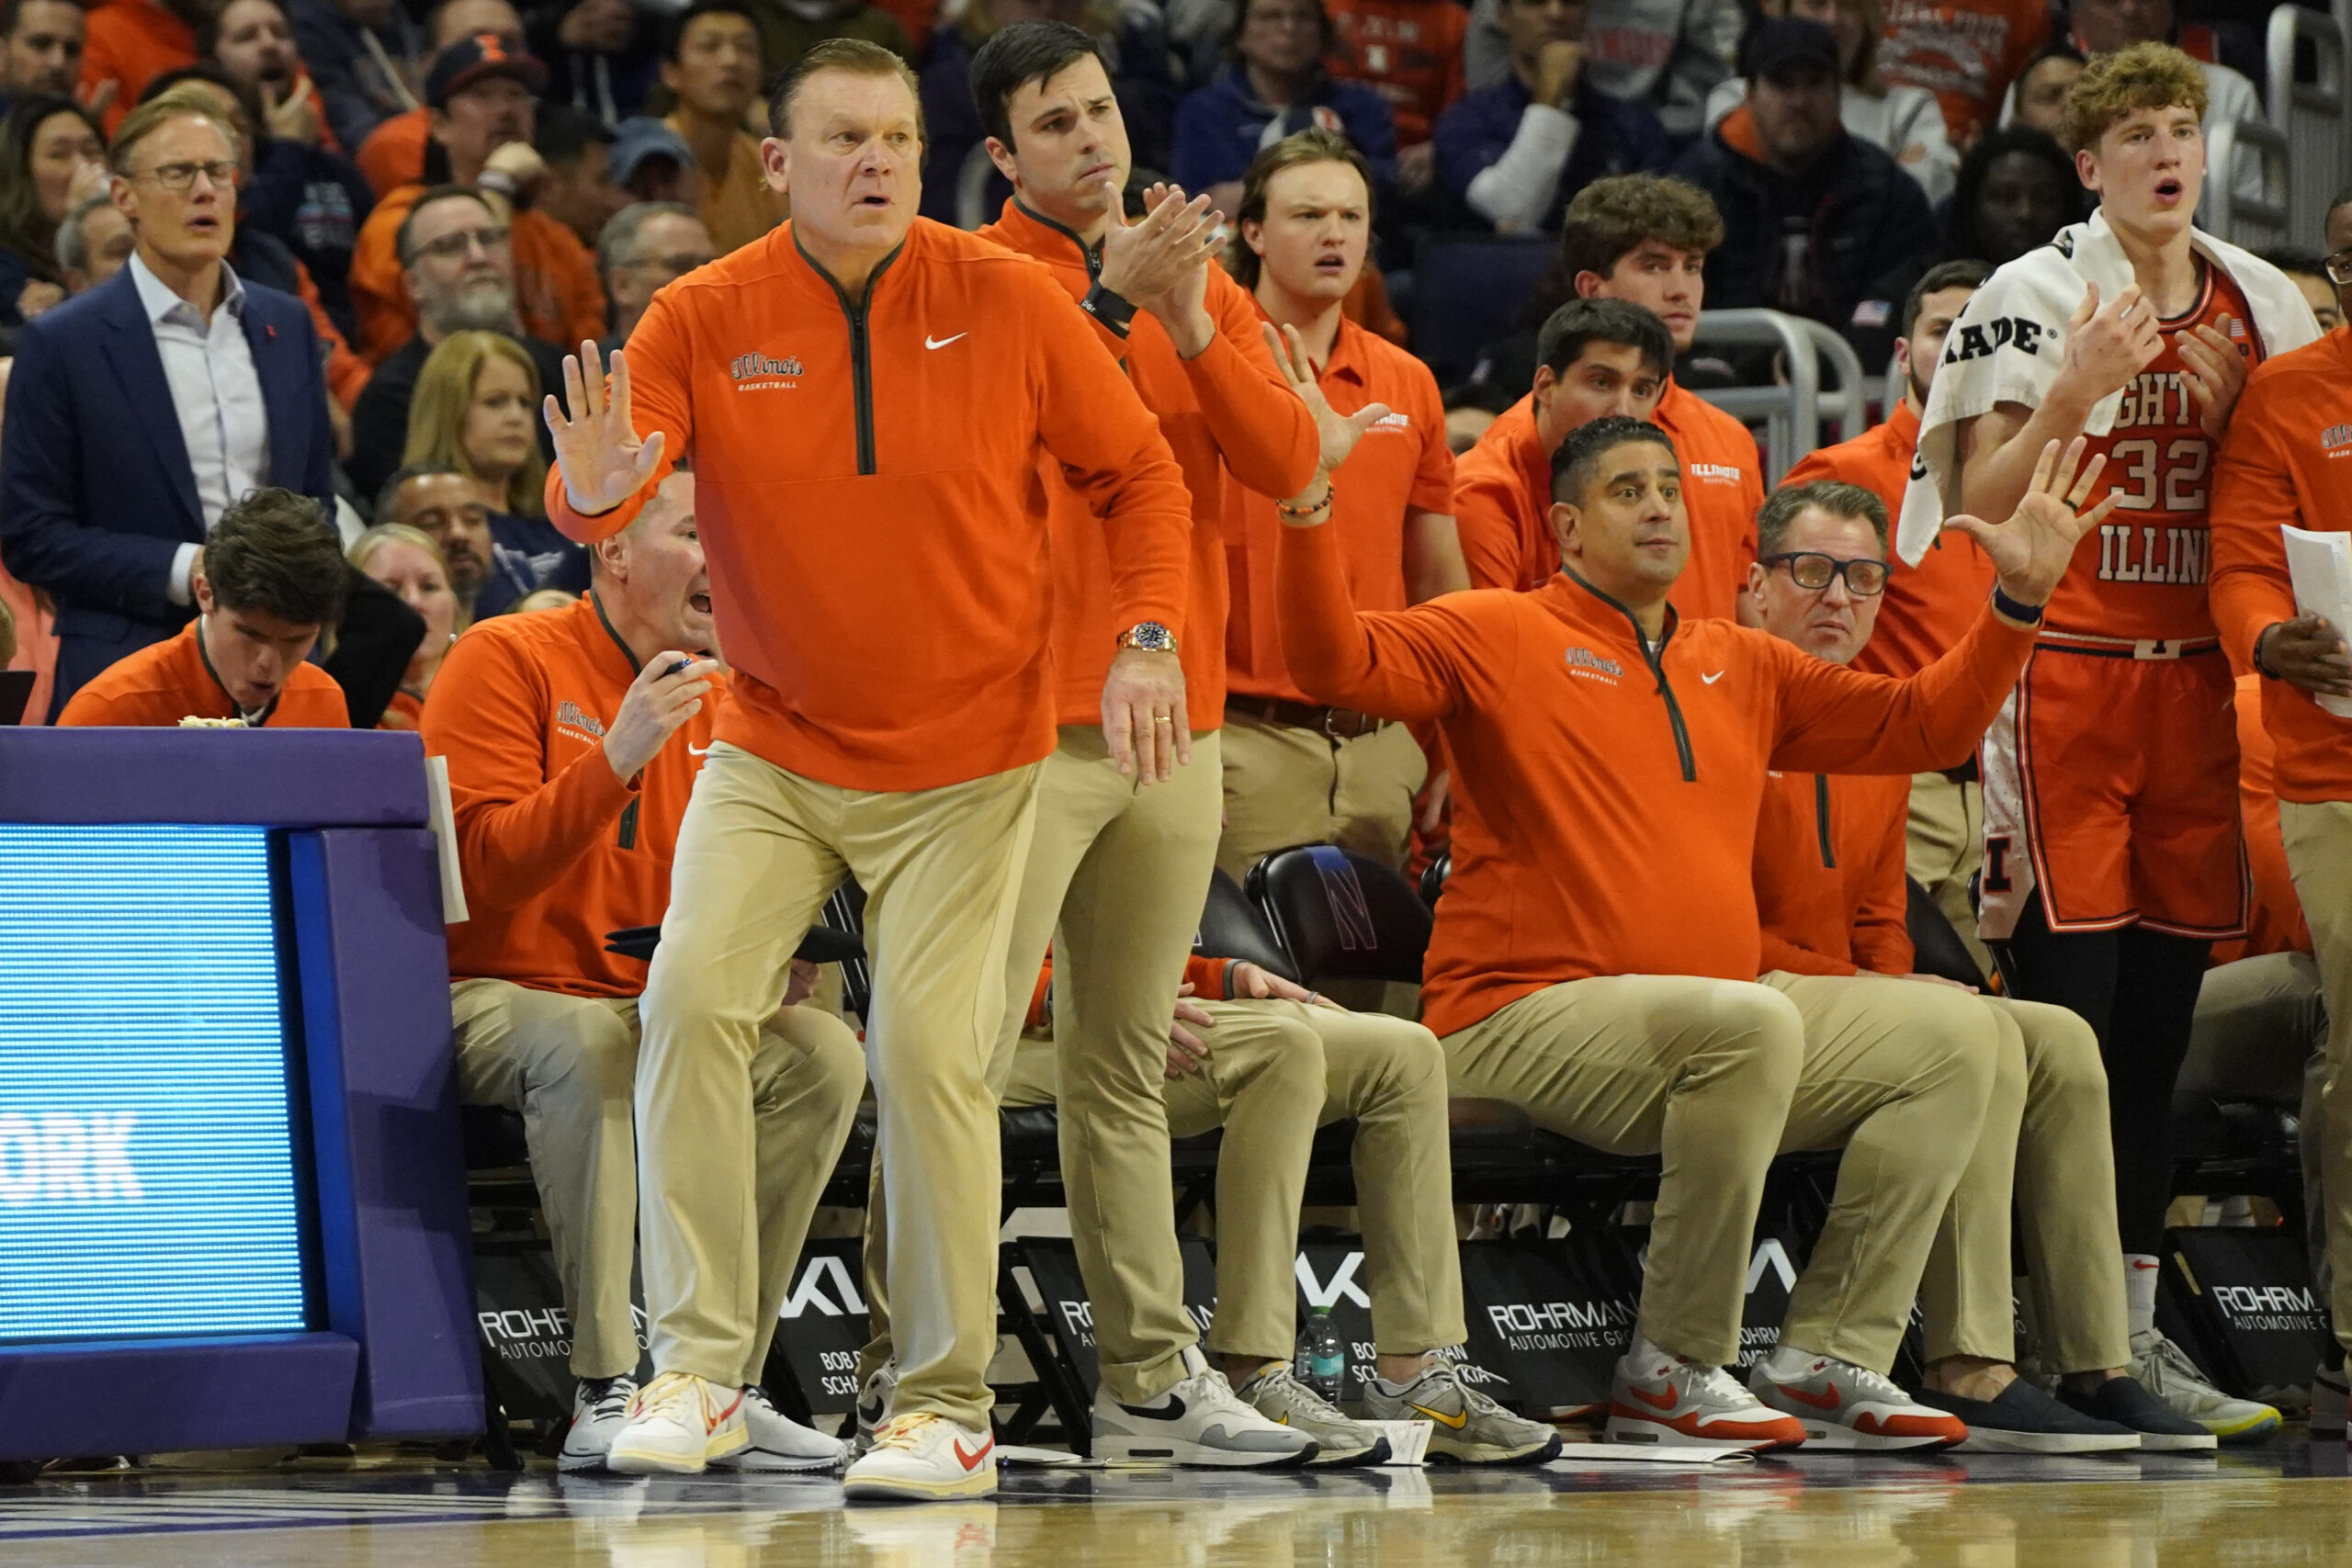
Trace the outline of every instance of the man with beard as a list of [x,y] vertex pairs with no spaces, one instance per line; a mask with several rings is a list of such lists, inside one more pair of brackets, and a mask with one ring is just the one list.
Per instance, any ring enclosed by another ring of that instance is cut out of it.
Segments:
[[10,99],[21,96],[74,96],[85,44],[86,21],[82,7],[72,0],[14,0],[0,7],[0,94]]
[[417,311],[416,333],[380,363],[353,410],[353,451],[345,469],[362,494],[373,492],[400,464],[406,445],[410,402],[424,361],[438,344],[454,333],[469,330],[494,331],[514,339],[532,355],[542,387],[561,385],[561,350],[524,333],[515,311],[510,233],[480,194],[466,186],[439,186],[418,198],[395,239],[406,289]]
[[490,512],[472,479],[449,463],[427,461],[402,466],[378,492],[373,521],[379,525],[397,523],[414,527],[435,540],[444,553],[450,588],[459,602],[465,622],[472,621],[478,595],[489,573],[493,544]]

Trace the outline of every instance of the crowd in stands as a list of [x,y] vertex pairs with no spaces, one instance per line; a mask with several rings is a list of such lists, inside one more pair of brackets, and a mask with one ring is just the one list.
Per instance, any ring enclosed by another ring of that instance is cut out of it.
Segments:
[[[867,1059],[756,909],[792,879],[876,871],[876,941],[945,954],[972,923],[1012,942],[1021,996],[986,1089],[1005,1103],[1060,1102],[1073,1221],[1104,1354],[1095,1451],[1151,1453],[1172,1418],[1201,1463],[1364,1460],[1383,1439],[1288,1380],[1290,1244],[1314,1125],[1354,1116],[1379,1353],[1367,1413],[1434,1416],[1436,1448],[1469,1463],[1528,1461],[1557,1438],[1493,1404],[1447,1351],[1464,1337],[1444,1173],[1445,1092],[1500,1099],[1600,1149],[1667,1154],[1641,1319],[1609,1418],[1620,1436],[1870,1447],[2196,1448],[2269,1431],[2278,1412],[2212,1388],[2152,1315],[2176,1083],[2255,1080],[2308,1102],[2305,1138],[2352,1110],[2308,1071],[2326,999],[2352,1007],[2351,918],[2295,904],[2305,864],[2352,879],[2336,736],[2276,692],[2352,693],[2352,664],[2279,593],[2259,542],[2204,545],[2211,475],[2271,521],[2294,515],[2301,457],[2232,439],[2247,368],[2335,332],[2352,276],[2352,204],[2275,258],[2210,247],[2176,276],[2114,237],[2127,202],[2194,204],[2199,128],[2260,113],[2237,8],[2111,0],[0,0],[0,650],[42,677],[28,723],[388,728],[449,761],[470,919],[450,928],[456,1044],[466,1098],[524,1111],[576,1337],[571,1466],[808,1468],[844,1457],[756,1389],[789,1268],[865,1082]],[[1416,1021],[1346,1011],[1250,964],[1152,967],[1191,940],[1208,878],[1299,843],[1337,843],[1400,870],[1452,856]],[[876,1276],[872,1492],[954,1495],[938,1434],[973,1438],[976,1367],[943,1316],[976,1291],[951,1205],[922,1201],[969,1127],[931,1140],[906,1025],[871,1054],[900,1185],[876,1190],[870,1268],[937,1269],[937,1290],[892,1292],[915,1361],[901,1366]],[[1808,317],[1892,373],[1876,427],[1770,483],[1754,432],[1698,393],[1745,372],[1702,352],[1702,311],[1743,306]],[[2019,728],[2021,679],[2080,726],[2109,678],[2133,705],[2093,761],[2138,790],[2158,743],[2198,753],[2162,827],[2081,787],[2133,847],[2104,860],[2020,818],[2020,757],[2088,740]],[[1461,384],[1442,388],[1408,333],[1417,247],[1452,235],[1523,236],[1550,269]],[[1224,1122],[1237,1161],[1212,1360],[1192,1346],[1155,1235],[1104,1221],[1166,1197],[1165,1134]],[[1772,1355],[1736,1382],[1747,1229],[1776,1152],[1846,1149],[1837,1201]],[[2041,301],[2053,272],[2112,283],[2081,306],[2063,366],[1971,301]],[[1984,995],[1913,974],[1906,873],[1971,946]],[[671,942],[727,947],[703,994],[603,946],[671,908]],[[1140,1108],[1081,1033],[1166,1055],[1166,1102]],[[823,819],[819,850],[736,854],[710,821]],[[2013,1207],[2050,1387],[2020,1375],[2009,1305]],[[640,1229],[660,1381],[638,1391],[628,1263]],[[2328,1170],[2333,1279],[2352,1308],[2352,1170]],[[819,91],[884,125],[879,153],[815,131]],[[1041,560],[972,520],[1018,494],[1050,547]],[[733,1043],[731,1089],[678,1051],[686,1014]],[[951,832],[920,833],[874,803],[961,792]],[[927,218],[846,279],[836,261],[903,205]],[[1018,896],[923,862],[944,843],[1017,872]],[[1930,1363],[1918,1391],[1887,1380],[1916,1296]],[[998,785],[1048,746],[1034,824]],[[952,746],[899,718],[954,687]],[[907,1005],[968,1033],[944,981]],[[932,776],[967,744],[1003,771]],[[2115,583],[2180,589],[2147,612]]]

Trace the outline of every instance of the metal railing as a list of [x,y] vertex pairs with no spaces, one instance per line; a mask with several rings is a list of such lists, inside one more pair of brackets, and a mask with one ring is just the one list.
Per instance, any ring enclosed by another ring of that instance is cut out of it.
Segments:
[[[1744,309],[1702,311],[1694,342],[1717,345],[1779,349],[1776,372],[1786,378],[1775,384],[1702,390],[1698,395],[1743,422],[1765,421],[1767,426],[1765,486],[1771,489],[1799,459],[1821,444],[1821,421],[1835,420],[1839,442],[1860,436],[1868,426],[1869,404],[1876,389],[1865,378],[1859,356],[1842,336],[1820,322],[1770,310]],[[1835,388],[1824,390],[1822,370],[1825,360],[1834,375]]]
[[[2287,220],[2283,242],[2301,248],[2318,248],[2327,205],[2343,187],[2352,166],[2352,76],[2347,76],[2346,55],[2347,32],[2344,21],[2290,3],[2273,9],[2267,22],[2266,101],[2270,128],[2283,139],[2278,150],[2285,164]],[[2298,44],[2309,44],[2316,68],[2313,81],[2296,79]],[[2213,170],[2227,170],[2233,166],[2217,154],[2211,160]]]
[[[2295,177],[2288,136],[2260,121],[2244,120],[2216,126],[2208,140],[2208,174],[2199,208],[2199,226],[2241,247],[2256,250],[2290,245],[2298,231],[2290,204]],[[2262,155],[2264,196],[2256,199],[2237,190],[2233,180],[2214,177],[2211,171],[2232,167],[2241,148],[2251,148]],[[2320,220],[2314,217],[2308,231],[2317,235]],[[2320,198],[2320,212],[2324,214],[2326,197]]]

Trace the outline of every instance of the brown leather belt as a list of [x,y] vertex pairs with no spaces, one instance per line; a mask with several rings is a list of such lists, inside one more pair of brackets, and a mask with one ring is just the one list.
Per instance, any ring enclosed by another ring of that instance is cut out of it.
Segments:
[[1227,712],[1267,723],[1315,731],[1333,739],[1345,740],[1377,732],[1393,722],[1349,708],[1316,705],[1272,698],[1233,696],[1227,701]]

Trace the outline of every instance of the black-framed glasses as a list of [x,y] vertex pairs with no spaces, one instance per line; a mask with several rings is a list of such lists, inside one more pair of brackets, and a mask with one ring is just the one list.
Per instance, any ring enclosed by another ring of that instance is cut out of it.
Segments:
[[1769,569],[1783,565],[1799,588],[1813,592],[1825,591],[1834,580],[1842,574],[1849,592],[1860,597],[1875,596],[1884,591],[1889,569],[1885,561],[1870,558],[1841,559],[1818,552],[1782,552],[1761,558],[1759,563]]
[[165,190],[178,192],[189,191],[199,173],[207,177],[214,186],[231,190],[238,185],[243,172],[241,164],[233,160],[175,162],[160,164],[145,172],[145,175],[152,178]]
[[493,226],[458,231],[414,245],[413,255],[428,255],[442,259],[456,259],[463,256],[469,246],[478,245],[486,252],[494,252],[507,246],[512,230],[506,226]]
[[2337,285],[2352,285],[2352,248],[2334,254],[2327,257],[2324,265],[2325,273],[2331,282]]

